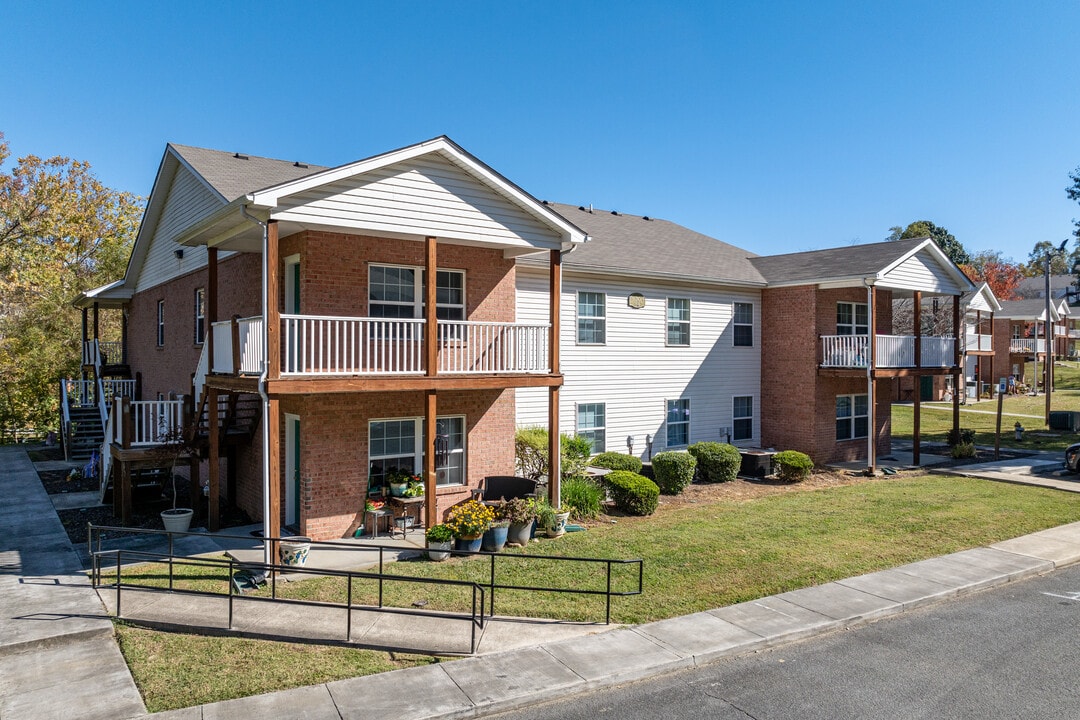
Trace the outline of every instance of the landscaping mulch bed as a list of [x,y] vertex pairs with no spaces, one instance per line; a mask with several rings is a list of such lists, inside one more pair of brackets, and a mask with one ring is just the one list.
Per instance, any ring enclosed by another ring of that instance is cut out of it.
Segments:
[[47,493],[51,495],[64,493],[94,491],[99,489],[98,481],[94,478],[83,477],[81,471],[76,471],[74,476],[70,470],[63,470],[38,471],[39,477]]

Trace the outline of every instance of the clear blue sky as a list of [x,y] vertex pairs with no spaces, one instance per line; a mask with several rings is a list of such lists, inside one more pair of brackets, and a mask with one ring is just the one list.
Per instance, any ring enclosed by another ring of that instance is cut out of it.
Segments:
[[1080,2],[1035,2],[586,2],[69,2],[0,0],[4,69],[0,76],[0,125],[15,154],[61,154],[89,161],[105,184],[146,196],[167,141],[328,165],[342,164],[444,133],[539,198],[661,217],[765,255],[885,239],[889,227],[926,218],[946,227],[971,251],[990,249],[1023,261],[1037,240],[1065,240],[1080,209],[1064,195],[1068,172],[1080,165],[1080,79],[1077,72]]

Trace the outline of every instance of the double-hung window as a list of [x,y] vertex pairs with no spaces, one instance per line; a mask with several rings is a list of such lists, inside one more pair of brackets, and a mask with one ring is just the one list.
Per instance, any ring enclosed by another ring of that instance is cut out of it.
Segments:
[[671,346],[690,346],[690,300],[683,298],[667,298],[667,322],[666,345]]
[[745,441],[753,438],[753,396],[735,396],[733,399],[733,428],[732,441]]
[[[371,265],[369,269],[369,316],[381,318],[422,318],[424,314],[424,272],[422,268],[401,266]],[[451,270],[438,270],[436,274],[436,317],[440,320],[465,320],[465,275],[463,271]]]
[[836,397],[836,437],[838,441],[864,438],[868,437],[868,395],[841,395]]
[[601,292],[595,292],[579,291],[577,297],[577,344],[606,344],[606,295]]
[[733,318],[734,346],[739,347],[753,347],[754,325],[753,327],[754,313],[754,307],[752,303],[735,302],[733,305]]
[[[395,470],[417,475],[422,471],[423,457],[423,422],[421,418],[375,420],[369,423],[369,488],[381,486],[390,472]],[[435,457],[436,485],[454,485],[465,484],[465,419],[462,415],[436,418]]]
[[689,444],[690,402],[688,398],[667,401],[666,426],[666,447],[674,447],[685,446]]
[[869,324],[868,305],[864,303],[838,302],[837,307],[837,318],[836,335],[869,335]]
[[203,344],[205,336],[205,288],[197,288],[194,292],[194,344]]
[[160,299],[157,303],[157,322],[156,343],[157,347],[163,347],[165,344],[165,301]]
[[596,454],[605,452],[606,407],[604,403],[582,403],[577,405],[577,420],[576,435],[588,439],[591,444],[591,453]]

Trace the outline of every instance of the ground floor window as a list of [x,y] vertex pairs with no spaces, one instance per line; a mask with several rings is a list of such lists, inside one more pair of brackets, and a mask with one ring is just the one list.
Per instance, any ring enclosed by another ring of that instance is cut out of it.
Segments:
[[685,399],[667,400],[666,429],[666,447],[672,447],[684,446],[689,445],[690,399]]
[[753,435],[753,400],[752,396],[737,396],[733,398],[733,433],[732,437],[733,441],[743,441],[752,439]]
[[[369,426],[369,488],[375,488],[384,484],[389,473],[396,471],[417,474],[422,473],[424,443],[423,442],[423,418],[407,418],[370,421]],[[460,416],[436,418],[435,452],[436,485],[465,484],[465,418]]]
[[848,440],[868,437],[868,395],[842,395],[836,397],[836,440]]
[[583,403],[577,405],[577,421],[576,434],[589,440],[591,444],[591,454],[597,454],[605,451],[606,410],[604,403]]

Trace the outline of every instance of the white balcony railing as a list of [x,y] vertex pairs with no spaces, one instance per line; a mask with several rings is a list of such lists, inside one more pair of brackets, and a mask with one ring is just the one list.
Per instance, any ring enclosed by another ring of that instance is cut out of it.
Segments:
[[992,335],[986,334],[978,334],[971,332],[967,332],[965,339],[965,351],[969,352],[980,351],[993,351]]
[[[424,319],[401,319],[295,315],[282,315],[281,351],[282,357],[281,372],[283,376],[417,375],[425,373]],[[549,371],[548,326],[505,322],[438,321],[437,373],[446,374],[474,374],[545,373]],[[213,373],[234,374],[234,356],[239,356],[239,373],[256,374],[261,371],[262,337],[261,317],[239,321],[235,331],[231,322],[214,323],[212,330],[214,334]],[[239,352],[234,354],[234,336],[239,338]]]
[[[847,368],[865,368],[869,362],[868,345],[869,336],[864,335],[835,335],[822,337],[822,367]],[[915,336],[878,335],[875,339],[875,365],[879,368],[900,368],[915,367]],[[952,367],[955,341],[952,337],[940,337],[922,336],[921,341],[921,367]]]
[[100,352],[101,365],[122,363],[123,350],[121,341],[88,340],[83,342],[82,353],[82,365],[96,365]]
[[1020,338],[1012,338],[1010,341],[1010,353],[1045,353],[1045,339]]
[[438,372],[443,373],[464,373],[485,374],[511,372],[522,373],[543,373],[547,371],[549,325],[527,325],[515,323],[488,322],[443,321],[438,323],[439,355]]
[[65,393],[66,404],[70,406],[85,406],[87,407],[95,405],[93,394],[94,390],[94,381],[90,380],[72,379],[66,379],[62,381]]
[[171,436],[180,431],[182,427],[182,400],[155,400],[151,401],[130,401],[132,435],[129,443],[124,435],[125,424],[121,422],[119,440],[122,445],[135,447],[155,445],[164,442]]

